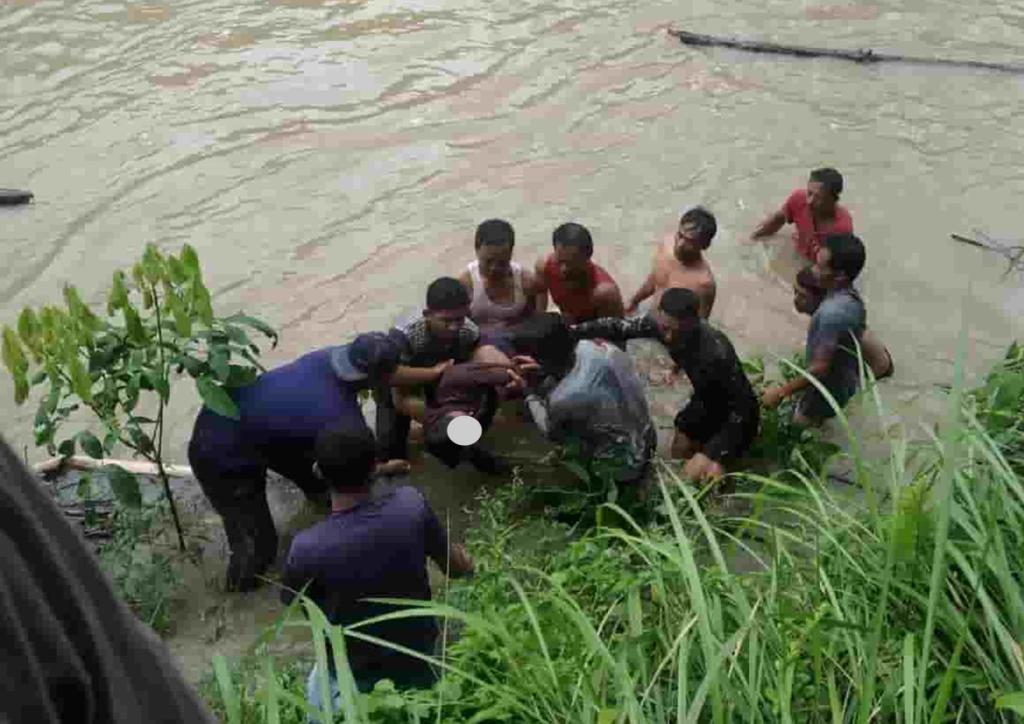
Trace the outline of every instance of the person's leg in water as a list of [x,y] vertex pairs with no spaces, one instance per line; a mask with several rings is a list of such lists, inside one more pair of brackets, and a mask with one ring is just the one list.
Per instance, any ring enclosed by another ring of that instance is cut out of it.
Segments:
[[189,462],[202,490],[213,508],[222,518],[230,554],[225,587],[230,591],[248,591],[258,586],[257,577],[266,571],[276,560],[278,537],[266,498],[266,467],[255,451],[247,449],[241,439],[241,432],[233,422],[204,410],[198,419],[188,451]]
[[378,448],[377,452],[378,470],[383,474],[400,474],[408,471],[408,440],[411,423],[411,419],[396,409],[391,387],[385,385],[376,387],[373,393],[376,406],[376,418],[375,431]]

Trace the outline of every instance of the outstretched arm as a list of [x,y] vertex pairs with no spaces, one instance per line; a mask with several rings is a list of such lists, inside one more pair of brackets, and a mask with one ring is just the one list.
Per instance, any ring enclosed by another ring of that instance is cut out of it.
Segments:
[[751,236],[751,239],[758,239],[775,234],[787,223],[786,213],[781,209],[775,212],[764,220],[754,231]]
[[571,327],[573,337],[577,340],[599,338],[615,342],[625,341],[629,339],[644,338],[658,339],[660,336],[656,323],[648,316],[625,319],[608,317],[578,324]]

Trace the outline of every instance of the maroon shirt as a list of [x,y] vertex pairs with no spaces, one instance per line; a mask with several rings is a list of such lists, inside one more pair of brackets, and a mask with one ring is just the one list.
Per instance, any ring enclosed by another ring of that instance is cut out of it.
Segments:
[[454,365],[444,372],[437,386],[433,402],[428,405],[425,414],[425,429],[429,431],[449,414],[456,413],[477,416],[485,402],[488,391],[505,384],[509,381],[508,366],[499,364],[473,362]]

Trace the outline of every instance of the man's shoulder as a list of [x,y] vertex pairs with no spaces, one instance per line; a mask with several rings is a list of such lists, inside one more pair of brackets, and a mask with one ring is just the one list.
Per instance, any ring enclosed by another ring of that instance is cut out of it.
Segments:
[[844,289],[831,293],[823,300],[814,316],[820,321],[836,322],[848,320],[854,322],[864,313],[864,304],[857,295],[849,290]]
[[835,208],[835,221],[833,229],[834,233],[853,233],[853,221],[852,216],[847,208],[843,205],[837,204]]

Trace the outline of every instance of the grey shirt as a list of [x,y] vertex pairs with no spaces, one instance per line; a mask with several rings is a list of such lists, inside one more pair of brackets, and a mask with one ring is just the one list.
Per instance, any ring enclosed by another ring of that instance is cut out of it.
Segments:
[[831,348],[835,350],[830,368],[821,382],[842,406],[851,397],[858,387],[860,375],[857,352],[866,324],[866,311],[860,296],[852,287],[830,291],[812,317],[808,331],[805,350],[807,365],[823,349]]

